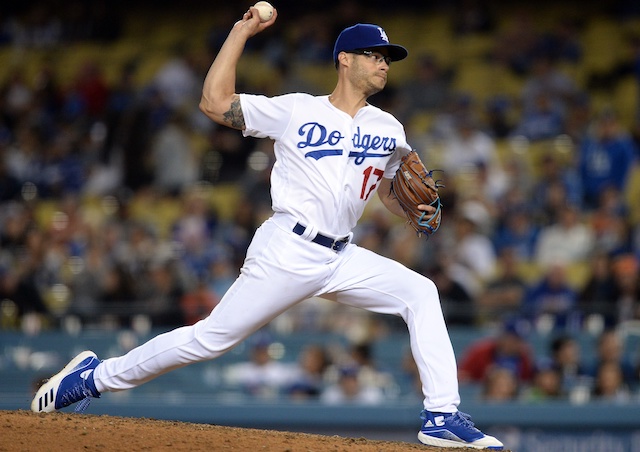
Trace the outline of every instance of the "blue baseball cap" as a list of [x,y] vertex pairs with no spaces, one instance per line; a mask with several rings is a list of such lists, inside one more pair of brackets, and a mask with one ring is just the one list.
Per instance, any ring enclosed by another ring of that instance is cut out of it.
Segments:
[[371,24],[356,24],[343,30],[338,37],[335,43],[333,55],[334,63],[337,63],[339,53],[344,51],[346,52],[356,50],[382,48],[386,48],[392,61],[398,61],[407,57],[408,53],[407,49],[402,46],[390,43],[386,33],[381,26]]

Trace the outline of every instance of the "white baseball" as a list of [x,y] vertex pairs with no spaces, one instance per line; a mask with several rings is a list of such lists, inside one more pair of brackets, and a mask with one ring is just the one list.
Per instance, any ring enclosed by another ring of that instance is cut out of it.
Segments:
[[258,1],[254,6],[258,11],[261,22],[265,22],[271,19],[273,15],[273,6],[269,2],[265,1]]

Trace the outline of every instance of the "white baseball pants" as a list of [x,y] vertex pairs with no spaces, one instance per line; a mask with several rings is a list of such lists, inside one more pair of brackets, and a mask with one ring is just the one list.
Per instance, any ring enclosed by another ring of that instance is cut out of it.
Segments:
[[290,307],[310,297],[323,296],[344,304],[383,314],[399,315],[407,322],[412,353],[418,367],[424,395],[424,408],[431,411],[456,412],[459,401],[456,361],[441,309],[437,288],[433,282],[397,262],[350,243],[340,254],[291,232],[296,221],[284,215],[275,215],[258,229],[247,252],[246,260],[238,278],[208,317],[191,326],[181,327],[158,336],[122,356],[104,360],[94,371],[95,385],[100,392],[130,389],[172,370],[194,363],[213,359],[225,353]]

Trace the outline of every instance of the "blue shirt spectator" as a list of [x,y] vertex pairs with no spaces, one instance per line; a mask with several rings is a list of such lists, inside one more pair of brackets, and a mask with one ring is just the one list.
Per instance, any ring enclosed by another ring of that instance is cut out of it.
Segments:
[[586,208],[596,208],[599,195],[607,186],[613,186],[621,192],[625,191],[630,172],[636,158],[636,148],[634,142],[628,134],[622,132],[616,116],[610,112],[605,112],[596,121],[594,134],[586,136],[579,147],[579,168],[583,189],[583,198]]
[[531,215],[526,206],[517,206],[503,214],[503,220],[496,230],[493,240],[496,249],[496,253],[501,253],[504,249],[511,248],[516,254],[519,261],[526,261],[533,258],[539,230],[536,224],[532,221]]
[[513,135],[525,137],[531,141],[537,141],[554,138],[563,132],[564,128],[564,117],[562,112],[558,107],[554,105],[551,98],[546,94],[542,92],[536,96],[533,107],[523,113],[520,121],[513,133]]
[[[565,162],[554,152],[546,152],[540,159],[540,175],[537,179],[532,190],[532,205],[542,210],[550,201],[553,196],[561,196],[564,202],[580,207],[582,200],[582,190],[580,177],[575,167]],[[564,192],[555,194],[552,193],[555,187]],[[552,214],[550,218],[547,214],[546,220],[551,220]]]
[[[570,285],[567,278],[567,269],[561,265],[550,265],[542,279],[532,284],[526,292],[524,302],[524,311],[538,327],[543,329],[548,328],[555,331],[570,330],[579,330],[580,317],[576,310],[577,298],[577,293]],[[542,323],[547,319],[551,321],[548,326]]]

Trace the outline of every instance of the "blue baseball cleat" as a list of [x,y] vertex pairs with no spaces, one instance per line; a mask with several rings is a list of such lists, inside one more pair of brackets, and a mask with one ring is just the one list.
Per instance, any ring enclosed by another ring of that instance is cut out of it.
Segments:
[[81,401],[75,411],[83,412],[89,404],[91,398],[99,398],[100,394],[96,388],[93,379],[93,371],[100,362],[95,353],[88,351],[83,351],[72,360],[58,373],[45,382],[38,390],[31,404],[31,411],[36,412],[51,412]]
[[425,410],[421,412],[421,418],[423,422],[418,438],[422,444],[441,447],[450,447],[484,449],[495,450],[503,450],[504,446],[501,442],[492,436],[486,435],[476,428],[471,420],[469,415],[460,412],[450,413],[438,413]]

